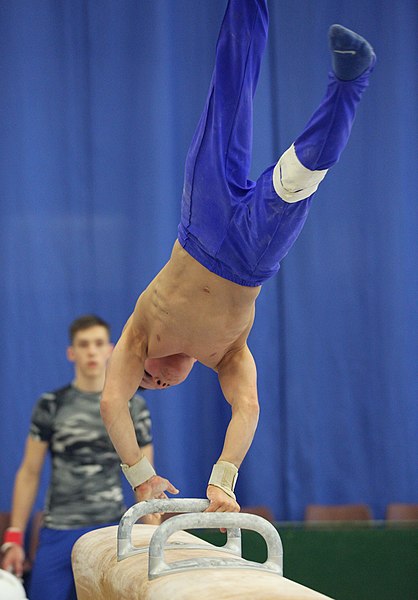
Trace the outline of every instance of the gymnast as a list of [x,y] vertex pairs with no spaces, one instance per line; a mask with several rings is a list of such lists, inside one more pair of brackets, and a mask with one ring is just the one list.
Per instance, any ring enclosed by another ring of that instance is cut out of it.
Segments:
[[217,372],[224,397],[231,407],[231,417],[221,454],[213,468],[207,487],[208,511],[240,511],[234,493],[238,470],[252,442],[259,416],[255,363],[246,341],[254,321],[255,302],[264,281],[273,276],[301,231],[308,214],[314,193],[330,167],[336,163],[348,140],[357,107],[376,60],[372,47],[364,38],[339,25],[331,25],[329,32],[332,67],[325,96],[301,134],[276,163],[265,170],[255,183],[248,179],[251,156],[253,99],[267,37],[268,13],[267,0],[229,0],[217,43],[215,66],[206,103],[187,155],[180,224],[170,259],[139,297],[109,361],[101,406],[102,418],[122,463],[122,470],[135,491],[137,501],[165,497],[166,492],[175,494],[179,491],[166,479],[157,475],[138,446],[127,402],[139,388],[162,389],[184,382],[196,360]]

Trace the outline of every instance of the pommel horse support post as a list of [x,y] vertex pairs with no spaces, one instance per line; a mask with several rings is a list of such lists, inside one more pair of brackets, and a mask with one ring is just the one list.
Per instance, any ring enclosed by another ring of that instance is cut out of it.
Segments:
[[[134,505],[123,516],[118,527],[108,527],[92,531],[84,535],[75,543],[72,554],[72,561],[78,600],[207,600],[211,599],[270,600],[330,600],[330,598],[287,579],[282,576],[283,551],[281,541],[278,533],[272,524],[258,516],[242,513],[202,513],[209,505],[209,500],[199,499],[147,500]],[[263,536],[267,545],[267,561],[262,564],[243,559],[241,555],[241,528],[252,530]],[[217,547],[181,530],[185,529],[222,528],[227,528],[227,541],[224,547]],[[150,525],[134,525],[144,515],[156,512],[180,512],[185,514],[173,516],[158,527]]]

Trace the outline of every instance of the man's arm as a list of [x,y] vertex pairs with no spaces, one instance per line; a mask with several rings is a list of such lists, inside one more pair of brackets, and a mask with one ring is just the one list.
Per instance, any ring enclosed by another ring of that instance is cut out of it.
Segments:
[[[15,478],[11,515],[10,527],[23,533],[26,528],[39,486],[40,476],[48,447],[48,443],[36,440],[30,436],[27,438],[24,457]],[[17,544],[12,544],[5,552],[2,562],[2,568],[6,570],[12,569],[17,576],[22,576],[25,556],[23,547]]]
[[[255,363],[247,344],[239,350],[226,355],[217,368],[219,381],[224,395],[232,410],[232,416],[226,434],[223,449],[218,461],[223,461],[233,464],[238,470],[252,442],[258,421],[259,411],[256,382],[257,378]],[[209,484],[207,494],[212,503],[207,511],[238,511],[239,507],[234,498],[229,496],[220,488]]]
[[128,405],[129,401],[136,392],[143,377],[145,357],[141,348],[141,339],[136,339],[132,330],[131,320],[129,320],[122,334],[113,351],[106,370],[106,378],[101,401],[101,415],[112,442],[122,462],[132,466],[139,461],[142,456],[142,452],[138,445],[134,427]]
[[[106,378],[101,401],[101,413],[103,421],[113,444],[122,462],[130,467],[137,464],[144,455],[137,442],[134,425],[129,410],[129,401],[137,390],[142,379],[144,371],[145,351],[144,347],[146,340],[133,331],[132,319],[129,319],[120,338],[113,351],[106,370]],[[137,501],[160,497],[166,490],[174,494],[179,492],[169,481],[155,475],[134,489]]]

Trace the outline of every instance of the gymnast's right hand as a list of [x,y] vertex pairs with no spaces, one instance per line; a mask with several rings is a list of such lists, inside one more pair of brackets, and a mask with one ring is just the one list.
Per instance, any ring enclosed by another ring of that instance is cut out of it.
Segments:
[[18,577],[22,577],[23,573],[23,565],[25,558],[25,553],[23,549],[20,545],[16,544],[12,544],[6,551],[1,562],[1,568],[7,571],[14,573]]
[[155,475],[134,489],[135,495],[138,502],[153,499],[164,499],[167,498],[165,491],[171,494],[178,494],[179,490],[172,485],[168,480],[157,475]]

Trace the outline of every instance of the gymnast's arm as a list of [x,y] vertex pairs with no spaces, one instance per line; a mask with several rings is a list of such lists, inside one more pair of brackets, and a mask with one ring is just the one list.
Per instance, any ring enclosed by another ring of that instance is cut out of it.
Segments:
[[107,365],[105,382],[101,402],[101,414],[106,428],[114,446],[122,462],[131,465],[139,461],[142,456],[142,452],[137,443],[135,431],[128,405],[129,400],[136,393],[143,375],[144,359],[138,349],[139,345],[135,338],[130,319],[127,323]]
[[[132,466],[139,462],[144,455],[137,442],[135,431],[128,404],[138,388],[143,376],[145,355],[143,341],[138,333],[133,330],[131,317],[127,323],[107,365],[106,378],[101,401],[101,415],[110,438],[123,464]],[[154,476],[135,488],[135,494],[138,501],[148,499],[161,497],[166,490],[174,494],[178,492],[167,479]]]
[[[224,395],[232,410],[232,416],[226,434],[223,449],[218,461],[225,461],[234,465],[239,468],[252,442],[258,422],[259,410],[256,381],[257,380],[256,367],[253,357],[246,343],[242,348],[232,353],[228,353],[217,367],[219,381]],[[207,493],[211,503],[209,510],[239,510],[239,507],[234,499],[230,497],[218,487],[209,484]]]

